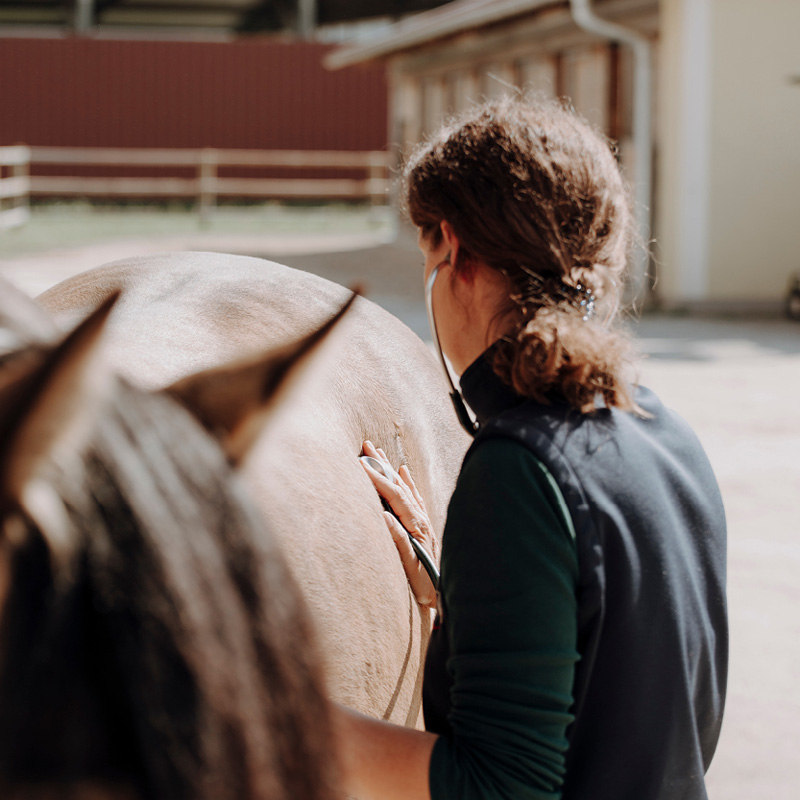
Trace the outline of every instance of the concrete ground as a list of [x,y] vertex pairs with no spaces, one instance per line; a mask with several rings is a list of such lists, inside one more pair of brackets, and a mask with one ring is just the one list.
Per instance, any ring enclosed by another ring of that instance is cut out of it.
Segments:
[[[800,324],[779,320],[727,320],[647,316],[634,327],[643,358],[641,379],[693,425],[706,448],[721,485],[729,522],[729,594],[731,633],[731,655],[728,701],[720,744],[707,779],[711,797],[721,800],[789,800],[800,797],[795,761],[800,732],[800,522]],[[368,296],[400,317],[423,338],[428,338],[421,283],[421,258],[409,234],[387,243],[375,235],[234,237],[200,234],[168,239],[134,240],[0,259],[0,273],[33,295],[69,275],[117,258],[170,249],[212,250],[262,256],[317,273],[343,284],[365,283]]]

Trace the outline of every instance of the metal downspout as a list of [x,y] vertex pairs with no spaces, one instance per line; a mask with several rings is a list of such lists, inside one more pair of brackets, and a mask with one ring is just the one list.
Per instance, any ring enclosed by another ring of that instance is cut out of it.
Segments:
[[586,31],[602,37],[631,47],[634,56],[633,120],[635,187],[634,191],[635,217],[641,241],[636,249],[630,283],[631,294],[634,299],[643,300],[642,293],[646,285],[649,262],[649,242],[651,227],[652,148],[652,120],[651,116],[652,86],[651,47],[648,37],[638,32],[596,16],[590,0],[570,0],[571,14],[576,25]]
[[312,38],[317,25],[317,16],[318,12],[317,5],[317,0],[298,0],[297,7],[297,31],[299,36],[304,39],[308,40]]
[[95,6],[95,0],[76,0],[74,12],[74,29],[77,35],[86,35],[94,24]]

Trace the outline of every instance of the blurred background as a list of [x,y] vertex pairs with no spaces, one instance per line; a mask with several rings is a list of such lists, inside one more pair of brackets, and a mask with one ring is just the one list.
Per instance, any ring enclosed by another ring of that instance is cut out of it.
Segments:
[[795,798],[794,751],[800,736],[800,580],[800,467],[800,143],[800,4],[794,0],[456,0],[0,0],[0,273],[34,295],[66,276],[117,258],[171,249],[212,250],[268,257],[343,283],[365,282],[370,296],[428,339],[414,236],[395,213],[396,171],[410,148],[451,114],[484,99],[531,90],[567,99],[613,141],[634,196],[642,244],[632,260],[631,291],[644,315],[630,320],[643,354],[642,377],[697,428],[721,482],[730,524],[731,671],[729,699],[720,747],[709,776],[710,795],[722,798]]

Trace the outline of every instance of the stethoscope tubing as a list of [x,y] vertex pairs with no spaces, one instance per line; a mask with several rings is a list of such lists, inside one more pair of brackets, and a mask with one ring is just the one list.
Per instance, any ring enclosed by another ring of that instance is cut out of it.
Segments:
[[[479,423],[470,416],[463,398],[453,379],[449,366],[442,350],[436,325],[433,307],[433,289],[441,264],[438,264],[431,272],[425,284],[425,300],[429,326],[431,331],[433,344],[451,389],[450,395],[459,423],[470,436],[475,437],[480,427]],[[449,263],[448,260],[441,263]]]

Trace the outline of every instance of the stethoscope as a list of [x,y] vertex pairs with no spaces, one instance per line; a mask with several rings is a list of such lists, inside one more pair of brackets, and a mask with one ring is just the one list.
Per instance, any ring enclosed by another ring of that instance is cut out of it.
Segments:
[[443,264],[450,264],[449,257],[432,270],[425,284],[425,298],[428,320],[432,336],[432,340],[447,379],[451,388],[450,396],[459,422],[470,436],[475,437],[480,427],[479,423],[473,419],[468,410],[462,396],[453,379],[449,365],[443,353],[439,339],[434,315],[432,294],[434,284],[438,275],[439,269]]
[[[439,589],[440,574],[431,557],[409,531],[406,531],[411,545],[430,578],[435,590]],[[369,456],[360,456],[360,460],[395,484],[404,485],[399,475],[390,465]],[[390,513],[394,514],[394,512],[386,501],[381,498],[382,505]]]
[[[447,379],[451,388],[450,396],[459,422],[469,435],[475,437],[480,427],[479,423],[471,417],[461,394],[454,382],[449,365],[442,350],[437,331],[433,307],[432,292],[440,267],[444,264],[450,264],[449,260],[444,260],[433,269],[425,284],[425,300],[429,324],[432,335],[432,340]],[[432,559],[416,539],[407,531],[410,542],[417,556],[431,579],[435,590],[439,589],[440,574]],[[369,456],[359,457],[372,468],[394,483],[401,484],[400,476],[389,465]],[[393,514],[391,507],[382,499],[384,507]]]

